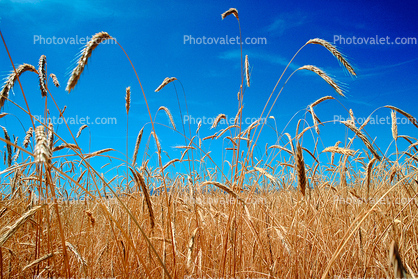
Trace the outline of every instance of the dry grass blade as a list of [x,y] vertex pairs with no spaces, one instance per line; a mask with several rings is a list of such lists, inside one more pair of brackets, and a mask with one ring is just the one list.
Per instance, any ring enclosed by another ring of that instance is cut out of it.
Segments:
[[393,273],[395,278],[412,278],[412,277],[407,271],[404,266],[402,262],[402,259],[399,253],[398,246],[396,242],[397,241],[392,241],[389,252],[389,263],[392,267],[393,269]]
[[80,138],[78,137],[80,136],[82,131],[89,126],[85,124],[86,125],[82,125],[79,129],[77,133],[76,138]]
[[43,256],[42,257],[35,260],[29,264],[25,266],[22,270],[22,272],[23,272],[28,269],[54,256],[54,254],[58,254],[55,252],[51,253],[50,253]]
[[245,58],[245,71],[246,77],[247,87],[250,87],[250,79],[249,66],[248,55],[246,55]]
[[357,151],[351,150],[352,149],[343,148],[335,146],[331,146],[326,148],[321,152],[327,152],[336,153],[349,156],[353,156],[355,155]]
[[222,14],[221,15],[222,19],[223,19],[228,16],[232,14],[239,20],[238,13],[237,9],[233,8],[230,8],[230,9]]
[[40,87],[42,97],[46,97],[47,96],[46,81],[46,57],[45,55],[41,55],[38,66],[38,72]]
[[351,74],[355,76],[356,76],[356,74],[353,68],[344,57],[337,49],[335,46],[325,40],[317,38],[316,38],[308,41],[306,44],[318,44],[324,47],[329,51],[331,52],[333,56],[337,58],[341,63],[349,72]]
[[341,123],[343,123],[345,125],[357,135],[363,142],[373,155],[380,161],[381,159],[380,157],[373,147],[370,142],[363,133],[356,128],[350,121],[341,121]]
[[417,120],[413,116],[406,112],[396,107],[389,105],[385,105],[387,106],[383,106],[385,107],[393,110],[403,115],[408,118],[408,119],[412,124],[418,128],[418,124]]
[[81,56],[77,64],[77,65],[73,71],[69,80],[67,84],[66,91],[71,92],[71,90],[73,90],[77,83],[84,69],[87,64],[89,58],[96,47],[102,42],[106,40],[114,40],[114,38],[107,33],[105,32],[100,32],[96,34],[91,38],[91,39],[86,45],[82,51]]
[[165,86],[174,81],[178,79],[174,77],[168,78],[167,76],[163,81],[158,87],[155,91],[156,92],[158,92],[165,87]]
[[140,143],[142,138],[143,133],[143,129],[145,128],[142,128],[139,132],[137,137],[135,146],[134,151],[133,157],[132,162],[133,160],[133,165],[135,165],[136,161],[139,148]]
[[299,143],[298,143],[296,148],[295,161],[295,168],[297,172],[298,184],[298,188],[301,192],[304,197],[305,195],[306,190],[307,186],[307,183],[305,170],[305,166],[303,156],[302,149]]
[[45,134],[44,127],[42,126],[37,126],[35,130],[35,134],[36,144],[34,153],[35,161],[37,164],[42,163],[49,164],[52,156],[52,153],[49,144],[49,142]]
[[211,127],[211,129],[216,128],[219,123],[222,119],[225,119],[226,121],[226,115],[224,114],[219,114],[215,119]]
[[130,87],[127,87],[126,90],[125,103],[127,115],[129,113],[131,100],[130,98],[131,94],[131,90]]
[[36,206],[31,209],[24,214],[11,226],[9,228],[0,238],[0,247],[2,247],[5,243],[19,228],[22,225],[34,214],[40,209],[44,207],[44,205],[40,205],[42,206]]
[[8,77],[5,84],[2,89],[0,93],[0,109],[2,108],[5,102],[9,95],[9,92],[13,87],[18,77],[23,73],[27,71],[32,71],[30,72],[38,73],[36,69],[33,65],[27,64],[21,64],[16,70],[16,72],[13,71]]
[[201,184],[201,187],[203,187],[207,185],[213,185],[217,187],[226,192],[235,198],[240,201],[244,204],[245,204],[243,200],[239,197],[237,193],[236,193],[231,189],[225,185],[221,183],[214,181],[206,181]]
[[342,90],[341,89],[334,80],[330,77],[323,71],[317,67],[312,65],[305,65],[301,67],[296,70],[307,70],[311,71],[315,73],[325,80],[330,86],[332,86],[337,93],[342,96],[345,97]]
[[163,110],[166,114],[170,121],[172,125],[174,130],[176,130],[176,126],[173,119],[172,115],[168,108],[164,106],[160,106],[162,107],[159,107],[158,111]]
[[132,173],[135,180],[136,184],[140,186],[144,195],[147,205],[150,219],[151,227],[152,228],[154,228],[155,224],[155,218],[149,193],[146,185],[144,179],[140,173],[131,168],[129,168]]
[[57,88],[60,87],[60,84],[55,74],[51,73],[50,76],[54,84]]
[[92,153],[85,156],[85,159],[88,159],[99,155],[110,151],[115,151],[114,149],[110,148],[106,148],[101,150],[100,150]]

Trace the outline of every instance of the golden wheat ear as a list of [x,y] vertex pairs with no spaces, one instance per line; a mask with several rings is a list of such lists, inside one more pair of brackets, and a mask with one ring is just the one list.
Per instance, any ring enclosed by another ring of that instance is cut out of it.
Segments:
[[158,87],[155,91],[156,92],[158,92],[165,87],[165,86],[174,81],[178,79],[174,77],[168,78],[167,76],[164,80]]
[[336,46],[333,45],[327,41],[322,39],[316,38],[308,41],[305,45],[312,44],[316,44],[320,45],[324,47],[329,51],[330,51],[333,56],[337,58],[342,65],[347,69],[349,73],[355,76],[357,75],[353,68],[341,52],[337,50]]
[[14,85],[14,84],[18,78],[23,73],[27,71],[32,71],[30,72],[38,73],[36,69],[33,65],[27,64],[21,64],[16,70],[16,72],[13,71],[8,77],[0,93],[0,109],[2,108],[5,102],[9,95],[9,91],[11,90]]
[[38,65],[38,72],[40,88],[42,97],[46,97],[47,96],[46,81],[46,57],[45,55],[41,55]]
[[87,65],[88,59],[92,54],[93,50],[102,42],[106,40],[113,40],[115,39],[106,32],[100,32],[96,34],[91,38],[91,39],[86,45],[82,51],[81,56],[77,64],[77,65],[73,71],[69,80],[67,84],[66,91],[71,92],[71,90],[73,90],[77,83],[86,65]]
[[230,8],[229,10],[225,12],[221,15],[222,19],[223,19],[228,16],[232,14],[239,20],[238,13],[237,9],[233,8]]

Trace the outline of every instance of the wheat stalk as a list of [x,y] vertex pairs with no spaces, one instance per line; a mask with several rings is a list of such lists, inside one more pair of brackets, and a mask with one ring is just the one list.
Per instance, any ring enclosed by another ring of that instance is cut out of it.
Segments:
[[42,206],[36,206],[31,209],[24,214],[11,226],[8,229],[0,238],[0,247],[4,247],[3,246],[8,239],[18,230],[20,226],[24,224],[28,219],[40,209],[44,207],[44,205],[40,205]]
[[29,264],[24,267],[21,272],[23,272],[28,269],[52,257],[56,254],[57,254],[57,252],[54,252],[47,254],[35,260]]
[[89,58],[96,47],[102,42],[106,40],[114,40],[114,38],[107,33],[105,32],[100,32],[96,34],[95,34],[82,50],[80,59],[78,61],[77,65],[72,72],[70,79],[69,79],[67,84],[66,91],[71,92],[71,90],[73,90],[77,83],[84,69],[87,64]]
[[398,137],[397,122],[396,111],[392,110],[391,111],[391,117],[392,123],[391,128],[393,139],[396,141]]
[[341,89],[334,80],[330,77],[322,70],[315,66],[311,65],[305,65],[301,67],[296,70],[307,70],[311,71],[315,73],[325,80],[330,86],[332,86],[337,93],[342,96],[345,97],[342,90]]
[[356,76],[356,74],[353,68],[348,62],[343,55],[339,52],[335,46],[325,40],[317,38],[316,38],[308,41],[305,45],[312,44],[318,44],[324,47],[329,51],[331,52],[333,56],[337,58],[341,63],[349,72],[351,74],[355,76]]
[[84,159],[88,159],[99,155],[110,151],[115,151],[114,149],[110,148],[106,148],[98,151],[96,151],[90,154],[86,155]]
[[246,77],[247,87],[250,87],[250,79],[249,66],[248,55],[246,55],[245,58],[245,71]]
[[239,197],[237,193],[235,193],[232,189],[221,183],[214,181],[206,181],[201,184],[201,187],[203,187],[207,185],[213,185],[223,190],[235,198],[240,201],[244,204],[246,203]]
[[165,112],[169,119],[172,125],[174,130],[176,130],[176,126],[173,119],[172,115],[168,108],[164,106],[160,106],[162,107],[159,107],[158,111],[163,110]]
[[130,167],[129,168],[131,171],[135,180],[136,184],[140,186],[144,195],[147,204],[150,220],[151,224],[151,228],[154,228],[155,224],[155,218],[149,193],[146,185],[144,179],[141,174]]
[[314,107],[320,103],[327,100],[334,99],[335,99],[334,97],[330,96],[325,96],[317,100],[308,106],[310,107]]
[[385,107],[393,110],[400,113],[401,114],[408,118],[409,121],[413,123],[412,124],[418,128],[418,124],[417,120],[413,116],[406,112],[396,107],[389,105],[385,105],[387,106],[383,106]]
[[75,255],[78,261],[82,264],[83,268],[87,267],[87,263],[85,259],[81,256],[77,249],[71,243],[66,241],[65,244],[68,249]]
[[[6,143],[7,153],[7,161],[8,167],[10,167],[12,162],[12,148],[10,144],[8,143]],[[3,130],[5,139],[6,140],[9,142],[11,142],[11,139],[6,128],[2,126],[1,126]],[[6,157],[6,152],[5,155]]]
[[395,278],[412,278],[412,277],[407,271],[404,266],[402,262],[402,259],[399,253],[398,246],[396,242],[397,241],[392,241],[389,251],[389,264],[393,267],[393,271]]
[[57,88],[60,87],[60,84],[55,74],[51,73],[50,76],[54,84]]
[[335,146],[331,146],[326,148],[321,152],[327,152],[336,153],[349,156],[353,156],[355,155],[357,151],[351,150],[352,149],[343,148]]
[[34,153],[35,161],[37,164],[42,163],[49,164],[51,159],[52,155],[51,149],[50,149],[48,140],[45,134],[44,127],[45,126],[37,126],[35,130],[35,134],[36,144]]
[[54,137],[53,124],[51,123],[53,122],[49,123],[48,128],[48,146],[51,151],[53,149]]
[[320,131],[318,125],[318,121],[320,124],[320,121],[318,117],[316,115],[312,106],[309,106],[309,110],[311,114],[314,125],[315,130],[318,135],[320,134]]
[[129,113],[131,100],[130,95],[131,97],[131,91],[130,87],[127,87],[126,90],[125,103],[127,115]]
[[140,143],[142,138],[143,133],[143,129],[145,128],[142,128],[139,132],[137,137],[135,146],[134,151],[133,157],[132,162],[133,160],[133,165],[135,165],[136,161],[139,148]]
[[46,97],[47,96],[46,81],[46,57],[45,55],[41,55],[38,65],[38,72],[40,87],[42,97]]
[[186,267],[189,270],[191,266],[192,260],[192,253],[195,242],[195,240],[196,234],[199,228],[196,228],[192,233],[191,237],[188,244],[187,258]]
[[370,142],[363,133],[356,128],[350,121],[341,121],[341,123],[343,123],[345,125],[357,135],[363,142],[370,151],[376,158],[376,159],[380,161],[381,159],[377,152],[375,150]]
[[178,79],[174,77],[168,78],[167,76],[163,81],[158,87],[155,91],[156,92],[158,92],[165,87],[165,86],[174,81]]
[[211,129],[216,128],[218,124],[221,120],[221,119],[225,119],[226,121],[226,115],[224,114],[219,114],[215,119],[211,127]]
[[27,148],[33,135],[33,130],[31,126],[26,133],[23,143],[23,145],[26,149]]
[[62,144],[53,148],[52,151],[55,152],[65,149],[65,148],[76,149],[80,150],[80,147],[74,144],[69,143],[66,143]]
[[365,179],[366,183],[367,193],[367,201],[369,198],[369,188],[370,184],[371,174],[373,167],[374,162],[376,161],[376,157],[374,157],[374,158],[370,160],[367,166],[367,171]]
[[230,9],[222,14],[221,15],[222,20],[226,17],[232,14],[238,19],[236,20],[239,20],[238,13],[237,9],[233,8],[230,8]]
[[307,182],[306,177],[304,160],[303,156],[302,149],[299,143],[297,143],[296,151],[295,156],[295,168],[297,172],[298,184],[298,188],[301,192],[304,197],[305,195],[305,194],[307,186]]
[[27,71],[32,71],[30,72],[38,73],[35,67],[29,64],[21,64],[16,70],[16,72],[13,71],[8,77],[0,93],[0,109],[2,108],[5,102],[9,95],[9,91],[11,90],[14,85],[14,84],[20,75]]
[[78,137],[80,136],[82,131],[89,126],[85,124],[86,125],[82,125],[79,129],[77,133],[76,138],[80,138]]

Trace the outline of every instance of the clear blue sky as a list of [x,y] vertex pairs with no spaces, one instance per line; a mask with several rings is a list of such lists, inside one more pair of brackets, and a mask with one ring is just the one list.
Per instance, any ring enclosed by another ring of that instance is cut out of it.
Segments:
[[[312,64],[322,69],[345,86],[347,98],[341,98],[320,78],[312,73],[299,71],[290,79],[272,112],[280,132],[296,112],[300,111],[296,119],[302,118],[305,107],[322,96],[331,95],[340,101],[328,101],[315,108],[320,121],[332,121],[335,115],[348,116],[346,109],[353,109],[355,116],[364,119],[375,109],[388,104],[397,106],[418,118],[418,109],[416,105],[418,49],[418,44],[395,44],[395,38],[418,38],[417,14],[418,3],[414,1],[292,1],[62,1],[55,0],[37,1],[26,0],[4,1],[0,2],[0,27],[15,64],[28,63],[36,66],[41,55],[46,55],[48,73],[55,73],[62,86],[56,89],[50,82],[49,88],[60,106],[67,105],[66,117],[116,117],[118,125],[90,125],[92,136],[92,151],[110,147],[125,153],[126,114],[125,109],[125,88],[131,85],[132,101],[129,117],[129,144],[131,158],[137,133],[149,119],[140,88],[128,61],[117,45],[100,45],[94,52],[75,89],[69,95],[64,89],[83,44],[40,44],[35,38],[66,38],[91,36],[105,30],[125,48],[137,70],[149,102],[153,117],[160,106],[165,106],[171,110],[178,128],[181,132],[181,120],[175,93],[176,87],[185,114],[182,85],[187,97],[189,113],[193,118],[214,117],[222,112],[233,118],[237,110],[237,94],[241,80],[239,45],[201,45],[184,43],[184,36],[201,37],[236,37],[239,33],[237,21],[232,15],[221,21],[221,14],[232,7],[238,9],[243,37],[266,38],[267,44],[243,45],[243,55],[248,54],[251,68],[251,87],[245,90],[244,117],[258,117],[283,70],[296,51],[308,40],[319,37],[333,43],[335,36],[350,38],[389,37],[392,44],[335,44],[347,57],[357,71],[358,78],[351,78],[329,52],[317,45],[309,45],[297,56],[290,70],[306,64]],[[21,78],[33,112],[39,115],[42,111],[43,105],[36,75],[26,72]],[[346,138],[346,127],[330,123],[321,128],[321,149]],[[184,144],[182,137],[166,128],[158,126],[158,132],[163,148],[176,158],[181,154],[170,147]],[[391,140],[390,125],[367,125],[367,132],[385,152]],[[15,117],[5,117],[0,122],[22,139],[25,133]],[[5,78],[12,69],[5,48],[0,46],[0,76]],[[270,145],[275,143],[275,134],[271,128],[265,128],[259,146],[259,158],[267,141]],[[7,102],[3,111],[15,114],[28,129],[30,121],[13,105]],[[219,161],[222,141],[204,145]],[[165,77],[175,77],[179,80],[168,86],[158,93],[153,93]],[[399,133],[417,137],[417,130],[411,125],[399,125]],[[19,87],[15,86],[11,99],[24,106]],[[80,145],[88,151],[88,139],[86,129],[80,139]],[[209,124],[201,127],[201,137],[213,134]],[[169,125],[168,118],[160,111],[156,121]],[[390,116],[389,109],[380,109],[375,115],[382,117]],[[286,131],[295,136],[294,120]],[[150,131],[149,124],[145,129],[142,147]],[[306,146],[312,146],[312,136],[306,136]],[[74,125],[70,127],[75,134],[81,125]],[[57,112],[50,102],[51,114],[57,116]],[[64,137],[70,140],[63,127],[59,127]],[[358,141],[357,148],[365,147]],[[194,132],[197,125],[191,125]],[[312,121],[308,113],[308,123]]]

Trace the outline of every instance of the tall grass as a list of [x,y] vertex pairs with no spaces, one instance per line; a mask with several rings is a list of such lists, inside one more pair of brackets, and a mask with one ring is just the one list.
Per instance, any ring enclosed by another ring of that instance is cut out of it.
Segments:
[[[63,111],[57,105],[48,87],[46,57],[41,55],[38,71],[33,65],[24,64],[13,70],[2,89],[0,99],[1,106],[7,101],[26,112],[32,121],[32,127],[25,127],[24,141],[11,140],[7,127],[3,127],[4,156],[6,169],[0,172],[2,180],[0,206],[0,278],[188,278],[388,278],[413,277],[418,270],[417,205],[417,139],[398,134],[396,123],[392,124],[392,134],[396,147],[396,159],[385,155],[367,133],[367,122],[359,126],[351,110],[351,120],[342,122],[350,133],[334,145],[320,150],[317,144],[320,137],[320,126],[329,124],[320,120],[314,110],[324,102],[336,102],[333,96],[325,96],[307,106],[305,117],[299,120],[294,134],[288,131],[277,132],[277,143],[263,148],[258,141],[266,123],[258,120],[247,127],[242,126],[244,94],[251,84],[249,57],[244,58],[241,44],[241,84],[238,94],[237,121],[222,130],[216,125],[227,116],[219,114],[212,126],[214,135],[201,138],[199,125],[195,133],[178,130],[169,108],[160,106],[153,119],[144,90],[137,74],[150,119],[151,131],[140,129],[131,157],[127,132],[126,157],[113,157],[112,148],[84,152],[77,141],[87,125],[80,127],[75,136],[66,123],[71,138],[63,139],[50,123],[41,123],[33,118],[29,103],[23,108],[9,99],[9,92],[27,70],[39,76],[41,96],[45,99],[45,115],[54,109],[62,117]],[[274,119],[271,112],[289,79],[299,70],[308,70],[317,74],[340,95],[345,96],[337,82],[316,66],[304,65],[284,79],[289,66],[300,51],[312,44],[317,44],[327,49],[350,74],[356,75],[353,68],[336,47],[321,39],[311,39],[299,49],[286,67],[262,109],[260,118]],[[162,155],[164,151],[155,128],[157,112],[164,110],[170,124],[165,126],[184,137],[185,146],[176,146],[183,154],[165,162]],[[107,32],[99,32],[86,46],[67,84],[67,92],[74,90],[90,57],[103,40],[114,40]],[[224,140],[231,144],[222,151],[232,151],[232,156],[226,160],[228,168],[213,159],[204,146],[211,140]],[[116,169],[127,172],[109,179],[90,163],[95,156],[109,158]],[[316,143],[313,151],[303,146],[305,132],[316,131]],[[385,106],[395,120],[397,112],[417,124],[413,116],[394,106]],[[239,22],[238,11],[232,8],[222,14],[222,19],[235,19]],[[178,82],[177,78],[166,78],[156,91],[161,90]],[[142,159],[137,158],[142,139],[149,133]],[[126,90],[126,115],[129,116],[131,91],[129,86]],[[404,151],[398,150],[397,141],[406,140],[409,145]],[[189,164],[188,172],[178,173],[176,166]],[[354,140],[364,144],[365,150],[354,150]],[[255,147],[264,149],[262,158],[255,158]],[[322,153],[330,153],[330,161],[321,161]],[[53,84],[59,88],[58,78],[50,73]],[[149,163],[151,156],[158,158],[156,166]],[[136,73],[135,68],[122,46],[118,43]],[[213,168],[203,168],[206,162],[213,163]],[[360,164],[362,171],[355,169]]]

